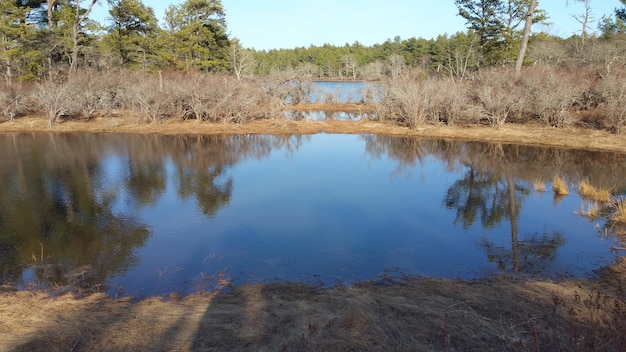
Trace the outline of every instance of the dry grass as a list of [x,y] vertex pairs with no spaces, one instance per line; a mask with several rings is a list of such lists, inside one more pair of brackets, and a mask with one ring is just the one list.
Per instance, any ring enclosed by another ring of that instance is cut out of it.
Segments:
[[579,183],[578,192],[582,198],[598,201],[606,203],[611,201],[611,190],[604,188],[599,188],[592,185],[586,180],[584,180]]
[[569,282],[519,281],[494,278],[487,281],[469,283],[452,280],[416,279],[397,281],[368,282],[356,286],[321,289],[295,284],[273,284],[232,287],[229,293],[195,295],[181,299],[172,296],[169,300],[153,298],[133,303],[128,300],[117,300],[97,294],[81,299],[65,296],[53,298],[40,293],[21,292],[0,294],[0,350],[33,351],[167,351],[172,350],[225,351],[348,351],[444,351],[448,350],[495,351],[591,350],[600,345],[607,350],[622,350],[626,347],[624,301],[610,286],[601,286],[596,282]]
[[98,132],[176,135],[175,134],[282,134],[343,133],[349,134],[370,133],[389,135],[416,136],[462,140],[521,144],[525,145],[566,147],[595,150],[626,152],[626,134],[618,135],[604,131],[576,128],[546,129],[541,126],[525,125],[504,125],[495,134],[491,127],[459,124],[454,126],[430,125],[414,129],[410,129],[389,123],[374,121],[286,121],[282,119],[256,120],[240,124],[214,123],[196,123],[192,120],[166,120],[159,123],[141,124],[136,123],[138,117],[131,112],[110,109],[105,117],[100,115],[90,120],[60,119],[54,127],[49,127],[45,118],[38,116],[21,117],[11,122],[7,118],[4,122],[0,121],[0,132]]
[[610,219],[615,222],[618,223],[622,224],[626,224],[626,199],[619,199],[615,201],[615,202],[612,206],[612,212],[610,216]]
[[553,192],[558,196],[564,196],[569,194],[569,189],[566,182],[565,181],[560,175],[556,175],[553,180],[552,184],[553,188]]

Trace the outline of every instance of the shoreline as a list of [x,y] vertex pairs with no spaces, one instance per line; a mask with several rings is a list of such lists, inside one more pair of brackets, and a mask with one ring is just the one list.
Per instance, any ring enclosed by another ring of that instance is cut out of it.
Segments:
[[271,283],[228,287],[228,292],[202,292],[186,296],[150,297],[135,301],[131,298],[115,298],[97,292],[78,299],[71,295],[53,296],[37,291],[0,292],[0,351],[94,351],[148,351],[297,350],[310,351],[343,350],[384,351],[390,350],[449,351],[461,350],[500,351],[581,350],[601,344],[611,350],[619,350],[626,345],[626,338],[620,330],[626,322],[626,302],[622,288],[625,282],[626,260],[622,258],[600,272],[598,279],[561,280],[557,281],[498,276],[477,280],[440,279],[424,277],[388,278],[346,286],[323,288],[297,283]]
[[119,114],[115,117],[98,117],[88,120],[64,120],[51,127],[47,126],[47,120],[41,117],[24,117],[9,121],[0,121],[0,133],[29,133],[34,132],[57,133],[117,133],[181,135],[240,134],[265,134],[274,135],[327,133],[346,134],[359,134],[366,133],[399,136],[413,136],[417,137],[527,145],[541,147],[554,147],[626,153],[626,134],[620,135],[598,130],[570,127],[561,129],[529,124],[507,124],[501,127],[495,127],[475,125],[425,125],[412,129],[384,122],[363,120],[359,121],[348,121],[330,120],[314,121],[310,120],[298,121],[283,119],[258,120],[239,124],[199,122],[192,120],[168,120],[158,123],[140,123],[138,118]]

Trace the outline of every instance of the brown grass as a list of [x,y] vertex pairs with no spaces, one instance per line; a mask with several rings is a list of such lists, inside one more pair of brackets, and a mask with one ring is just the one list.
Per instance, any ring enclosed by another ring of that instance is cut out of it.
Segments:
[[615,201],[615,202],[612,206],[612,212],[610,217],[612,221],[622,224],[626,224],[626,199],[620,199]]
[[564,196],[569,194],[569,189],[566,183],[563,178],[559,175],[556,175],[553,180],[552,184],[553,188],[553,192],[558,196]]
[[492,128],[485,126],[459,124],[452,126],[440,125],[428,125],[413,129],[399,126],[389,123],[374,121],[290,121],[283,119],[264,119],[241,123],[206,122],[198,123],[194,120],[170,119],[157,123],[137,124],[137,115],[119,110],[109,110],[105,116],[99,115],[89,120],[70,119],[59,119],[56,125],[49,127],[45,118],[41,116],[22,117],[11,122],[7,119],[0,121],[0,133],[5,132],[92,132],[156,134],[170,135],[181,134],[289,134],[344,133],[348,134],[371,133],[390,135],[415,136],[475,141],[514,143],[527,145],[567,147],[594,150],[626,152],[626,134],[618,135],[603,131],[579,128],[549,129],[534,125],[506,125],[498,129],[496,134]]
[[584,198],[606,203],[611,201],[611,190],[606,188],[602,188],[596,187],[590,184],[587,180],[584,180],[579,183],[578,192],[580,196]]
[[42,293],[14,292],[0,294],[0,350],[33,351],[190,351],[349,351],[442,351],[446,350],[497,351],[592,350],[599,345],[608,350],[622,350],[626,345],[626,338],[622,333],[626,320],[624,298],[611,287],[588,281],[570,282],[520,281],[494,278],[487,281],[469,283],[451,280],[413,279],[364,283],[356,286],[321,289],[295,284],[274,284],[233,287],[229,293],[198,294],[183,298],[172,297],[168,300],[152,298],[133,303],[129,300],[113,299],[98,293],[78,300],[70,296],[50,297]]

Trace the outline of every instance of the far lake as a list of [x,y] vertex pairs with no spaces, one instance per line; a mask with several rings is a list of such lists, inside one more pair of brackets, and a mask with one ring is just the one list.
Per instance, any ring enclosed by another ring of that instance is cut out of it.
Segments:
[[[228,282],[236,284],[289,281],[328,286],[407,275],[471,279],[503,274],[557,278],[589,277],[624,254],[602,220],[590,220],[574,213],[585,203],[576,193],[577,182],[584,179],[597,186],[614,186],[615,193],[626,193],[626,158],[625,154],[508,145],[368,135],[256,136],[168,136],[73,134],[1,134],[0,143],[0,284],[29,288],[54,287],[69,284],[114,295],[138,297],[211,290]],[[555,199],[549,181],[558,173],[570,183],[571,195]],[[546,180],[546,193],[534,189],[535,180]]]

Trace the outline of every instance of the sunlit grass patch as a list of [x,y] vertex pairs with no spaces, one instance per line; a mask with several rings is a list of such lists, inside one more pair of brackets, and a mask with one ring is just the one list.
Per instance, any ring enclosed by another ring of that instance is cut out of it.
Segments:
[[563,178],[559,175],[556,175],[553,180],[552,184],[554,193],[559,196],[564,196],[569,194],[569,189],[566,183]]
[[626,224],[626,199],[620,199],[615,201],[615,202],[612,206],[611,220],[617,223]]
[[537,192],[546,192],[546,186],[544,180],[540,178],[536,178],[533,182],[533,189]]
[[579,183],[578,192],[582,198],[594,200],[601,202],[611,202],[611,193],[610,189],[598,188],[590,184],[587,180],[584,180]]

